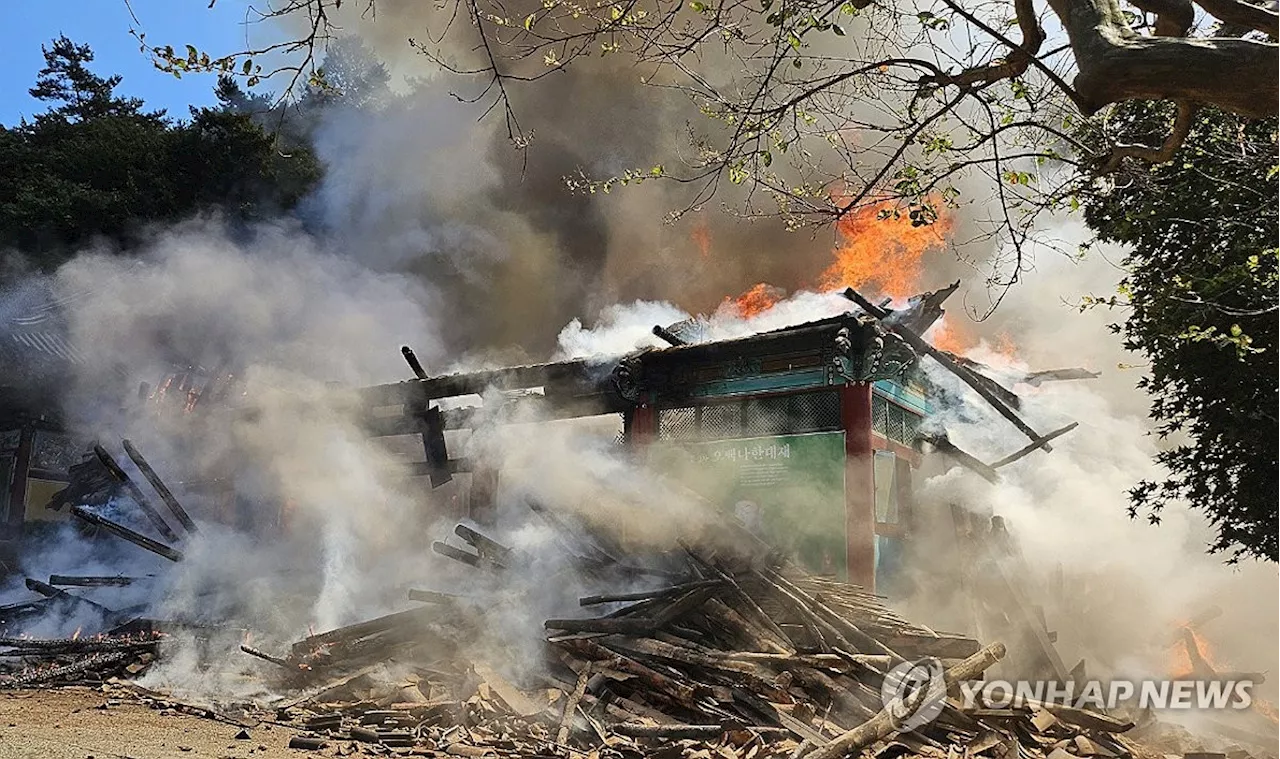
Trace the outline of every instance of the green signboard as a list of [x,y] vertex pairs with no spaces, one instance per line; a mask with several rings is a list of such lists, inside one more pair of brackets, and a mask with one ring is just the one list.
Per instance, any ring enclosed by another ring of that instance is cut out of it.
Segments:
[[845,445],[843,432],[818,433],[684,443],[665,442],[652,445],[652,462],[657,468],[674,476],[738,518],[749,529],[810,571],[846,579],[845,500]]

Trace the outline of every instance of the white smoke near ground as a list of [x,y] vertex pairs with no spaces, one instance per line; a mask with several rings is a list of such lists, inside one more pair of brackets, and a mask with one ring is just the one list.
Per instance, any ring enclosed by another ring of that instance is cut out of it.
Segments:
[[[396,459],[364,434],[356,411],[334,402],[334,384],[357,386],[402,379],[409,373],[396,347],[411,344],[426,362],[443,363],[431,312],[432,295],[414,278],[377,271],[287,222],[233,230],[215,219],[198,219],[158,232],[145,249],[128,258],[88,251],[62,267],[51,283],[56,294],[76,297],[67,310],[69,337],[82,359],[63,409],[68,429],[100,442],[130,468],[119,441],[130,437],[163,477],[223,483],[217,498],[176,485],[200,530],[181,542],[184,559],[175,565],[108,535],[89,544],[69,537],[69,526],[57,537],[58,551],[28,553],[24,570],[73,574],[154,573],[141,615],[200,628],[235,628],[276,645],[405,605],[404,580],[433,574],[420,537],[433,525],[423,497],[387,475]],[[174,371],[217,379],[228,386],[227,403],[183,412],[180,391],[176,404],[156,401],[122,405],[141,380],[152,383]],[[180,645],[150,674],[150,682],[210,693],[227,688],[227,680],[191,665],[193,653]],[[106,515],[162,542],[129,499],[119,499]],[[36,632],[71,634],[65,622]],[[102,599],[121,592],[94,589],[84,595]]]

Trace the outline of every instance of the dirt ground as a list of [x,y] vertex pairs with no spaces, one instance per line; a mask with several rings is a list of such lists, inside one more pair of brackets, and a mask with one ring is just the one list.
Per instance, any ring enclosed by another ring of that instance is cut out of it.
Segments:
[[[159,709],[129,694],[77,686],[50,690],[0,691],[0,759],[184,759],[195,757],[222,759],[304,759],[321,753],[289,749],[286,744],[296,732],[282,725],[263,723],[247,729],[248,739],[235,737],[244,728],[211,719],[186,714],[173,709]],[[335,751],[331,747],[322,753],[332,755]]]

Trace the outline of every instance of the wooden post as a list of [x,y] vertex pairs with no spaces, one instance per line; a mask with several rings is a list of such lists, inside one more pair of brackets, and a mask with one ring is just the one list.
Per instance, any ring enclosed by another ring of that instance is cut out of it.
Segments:
[[845,478],[845,498],[846,562],[848,581],[861,586],[871,592],[875,591],[875,517],[871,406],[872,388],[871,383],[850,383],[841,388],[841,422],[845,435],[846,471]]
[[30,424],[23,424],[20,430],[20,438],[18,447],[14,455],[13,467],[10,488],[7,495],[9,499],[8,518],[8,535],[15,539],[21,537],[26,516],[26,501],[28,478],[28,472],[32,458],[36,432]]
[[628,443],[633,446],[645,445],[657,440],[658,424],[657,409],[650,404],[642,404],[636,406],[627,416],[627,435]]

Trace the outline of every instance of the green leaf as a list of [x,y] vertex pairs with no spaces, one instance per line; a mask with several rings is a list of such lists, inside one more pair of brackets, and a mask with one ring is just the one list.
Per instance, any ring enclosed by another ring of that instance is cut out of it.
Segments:
[[834,33],[838,36],[842,37],[846,36],[846,33],[840,25],[833,23],[831,26]]
[[242,74],[247,76],[252,70],[253,62],[251,58],[245,60],[242,66]]

